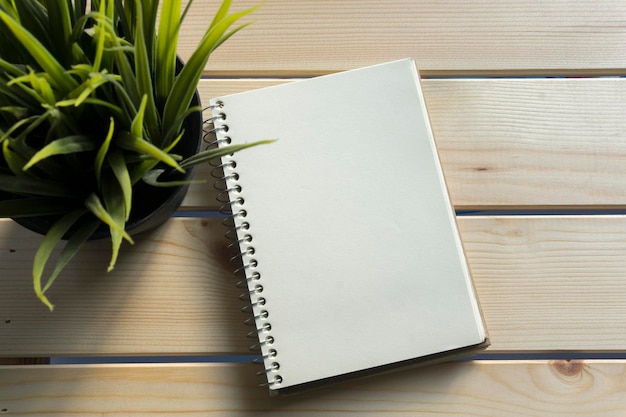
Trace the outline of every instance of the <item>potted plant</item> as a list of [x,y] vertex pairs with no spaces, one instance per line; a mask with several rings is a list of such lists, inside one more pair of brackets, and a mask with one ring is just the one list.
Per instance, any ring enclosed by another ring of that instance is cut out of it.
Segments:
[[[191,0],[184,11],[179,0],[0,0],[0,217],[9,217],[44,235],[33,262],[33,282],[35,293],[44,304],[53,308],[45,293],[65,266],[89,239],[110,237],[112,248],[109,270],[113,269],[123,240],[133,243],[133,234],[155,227],[169,217],[181,202],[192,166],[264,141],[244,146],[199,151],[202,135],[201,108],[196,88],[211,52],[245,25],[232,26],[256,8],[229,14],[230,0],[224,0],[196,49],[184,65],[177,61],[178,34]],[[54,249],[63,243],[55,264],[44,285],[44,269]]]

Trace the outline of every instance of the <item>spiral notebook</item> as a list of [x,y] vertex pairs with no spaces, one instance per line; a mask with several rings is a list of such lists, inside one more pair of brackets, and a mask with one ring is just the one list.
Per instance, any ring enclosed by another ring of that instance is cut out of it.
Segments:
[[415,64],[407,59],[222,97],[210,100],[218,143],[246,143],[261,139],[278,138],[273,144],[251,148],[222,159],[224,175],[252,309],[270,393],[289,393],[334,381],[451,358],[489,345],[437,154]]

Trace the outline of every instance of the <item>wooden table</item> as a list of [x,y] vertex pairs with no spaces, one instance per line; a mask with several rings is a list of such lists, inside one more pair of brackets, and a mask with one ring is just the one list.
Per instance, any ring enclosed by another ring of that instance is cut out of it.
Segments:
[[[0,221],[0,356],[0,416],[26,415],[345,416],[574,416],[623,416],[626,405],[626,225],[626,79],[618,78],[626,69],[626,2],[613,0],[439,1],[411,0],[270,0],[253,16],[256,23],[235,36],[213,56],[199,90],[205,98],[411,56],[422,70],[426,99],[442,161],[492,341],[490,349],[480,358],[390,374],[284,399],[270,399],[255,375],[259,365],[250,364],[245,325],[228,263],[227,243],[209,184],[192,189],[179,216],[125,250],[114,273],[105,274],[107,244],[96,242],[66,270],[49,294],[58,307],[52,314],[32,296],[29,265],[40,238],[8,221]],[[196,0],[183,30],[182,57],[186,57],[214,12],[215,1]],[[46,365],[45,357],[99,356],[106,364]],[[146,363],[120,363],[120,356],[135,356]],[[255,2],[240,0],[233,6],[239,10]],[[211,357],[199,363],[196,354]],[[197,176],[209,177],[207,168]]]

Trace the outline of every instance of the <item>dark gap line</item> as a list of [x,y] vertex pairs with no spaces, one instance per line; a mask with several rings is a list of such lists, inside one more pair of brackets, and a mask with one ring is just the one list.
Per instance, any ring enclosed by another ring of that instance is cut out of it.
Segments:
[[466,358],[458,359],[458,361],[489,360],[569,360],[626,360],[626,352],[565,352],[546,352],[524,353],[483,353],[472,356]]
[[[515,72],[476,70],[459,70],[443,71],[420,69],[420,78],[425,79],[523,79],[527,78],[531,79],[542,78],[550,79],[555,78],[621,78],[626,77],[626,71],[622,69],[578,70],[522,70]],[[326,71],[317,71],[313,72],[299,71],[286,71],[266,72],[262,74],[249,73],[245,72],[204,72],[202,80],[292,80],[313,78],[356,69],[360,67]]]
[[488,76],[466,75],[421,75],[421,79],[428,80],[478,80],[521,79],[617,79],[626,78],[626,75],[620,74],[603,74],[597,75],[571,74],[569,75],[494,75]]
[[557,216],[569,216],[592,215],[612,215],[617,216],[626,214],[626,208],[604,209],[577,209],[574,208],[570,209],[511,209],[483,210],[456,210],[456,215],[460,217],[481,216]]
[[[50,357],[50,363],[55,365],[62,364],[163,364],[190,363],[261,363],[261,356],[255,355],[243,355],[173,356],[159,356],[117,357],[113,356],[57,357]],[[626,360],[626,352],[536,352],[534,353],[483,353],[454,360],[454,362],[483,361],[511,361],[516,360],[520,361],[549,360]]]
[[114,356],[91,356],[69,357],[51,357],[50,364],[144,364],[157,364],[161,363],[165,364],[174,363],[252,363],[259,360],[260,357],[256,355],[208,355],[206,356],[122,356],[118,357]]
[[[455,212],[458,217],[510,216],[574,216],[587,215],[591,216],[596,215],[611,215],[615,216],[626,215],[626,208],[617,208],[615,209],[517,209],[477,210],[456,210]],[[229,215],[213,210],[188,210],[183,211],[178,211],[174,213],[173,217],[178,218],[214,218],[223,219],[229,217]]]

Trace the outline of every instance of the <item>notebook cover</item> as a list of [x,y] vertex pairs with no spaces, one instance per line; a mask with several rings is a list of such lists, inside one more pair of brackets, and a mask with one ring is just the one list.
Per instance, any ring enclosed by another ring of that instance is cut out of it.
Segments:
[[245,150],[223,160],[233,203],[235,218],[252,302],[271,392],[290,392],[330,380],[362,375],[416,363],[448,358],[489,344],[444,181],[414,62],[407,59],[213,99],[214,115],[225,114],[225,120],[216,122],[217,139],[230,138],[233,144],[276,138],[275,143]]

